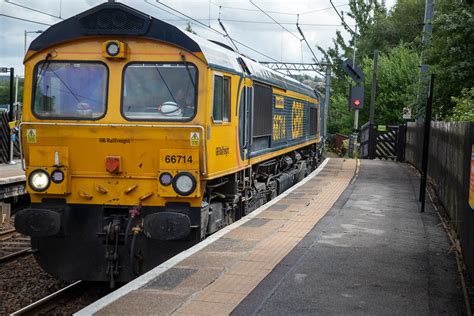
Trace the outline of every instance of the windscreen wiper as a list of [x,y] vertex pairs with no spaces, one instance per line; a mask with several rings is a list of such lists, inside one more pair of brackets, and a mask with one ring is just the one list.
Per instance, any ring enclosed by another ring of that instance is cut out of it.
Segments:
[[194,90],[195,92],[196,90],[196,86],[190,71],[188,64],[184,55],[185,54],[181,54],[181,57],[184,63],[190,80],[193,86]]
[[157,65],[155,65],[155,69],[156,69],[158,73],[166,87],[173,100],[176,104],[178,104],[173,94],[168,86],[166,81],[159,70]]
[[[42,76],[47,69],[48,69],[51,62],[50,57],[52,57],[51,53],[48,53],[46,56],[45,60],[42,65],[39,73],[38,76],[40,76],[39,80],[37,81],[35,86],[36,86],[41,82]],[[46,66],[46,70],[45,68]]]

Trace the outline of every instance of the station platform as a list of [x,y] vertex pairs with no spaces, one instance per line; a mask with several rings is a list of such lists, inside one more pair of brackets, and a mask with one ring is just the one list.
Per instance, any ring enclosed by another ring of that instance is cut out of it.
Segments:
[[21,195],[26,194],[26,189],[25,184],[26,178],[25,173],[22,168],[19,160],[17,160],[15,164],[0,164],[0,202],[4,199]]
[[18,160],[13,164],[0,164],[0,186],[19,182],[24,182],[26,178],[25,177],[25,173],[22,169],[21,164],[19,160]]
[[450,243],[432,206],[427,202],[426,213],[420,213],[417,196],[418,181],[414,172],[408,165],[390,162],[363,160],[360,164],[355,160],[332,158],[326,160],[315,172],[292,188],[243,219],[227,227],[198,244],[78,312],[76,315],[126,315],[131,314],[176,315],[238,315],[261,314],[265,315],[324,314],[356,314],[360,315],[401,314],[465,314],[465,307],[454,254],[450,252]]

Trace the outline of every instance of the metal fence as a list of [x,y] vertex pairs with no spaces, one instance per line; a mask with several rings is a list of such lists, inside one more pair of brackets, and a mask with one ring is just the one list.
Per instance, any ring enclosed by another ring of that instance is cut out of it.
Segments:
[[[10,159],[10,143],[11,131],[9,125],[7,112],[0,112],[0,163],[8,163]],[[17,137],[14,143],[14,158],[19,158],[19,144]]]
[[[455,122],[451,123],[441,122],[432,122],[431,127],[428,164],[428,176],[433,182],[440,200],[448,212],[452,222],[457,230],[462,247],[466,263],[472,277],[474,277],[474,212],[469,205],[470,171],[471,154],[474,143],[474,122]],[[406,160],[421,170],[423,135],[423,124],[409,123],[407,128],[406,147]]]
[[368,122],[361,127],[361,158],[366,159],[374,159],[389,160],[404,161],[405,157],[405,141],[406,125],[378,125]]

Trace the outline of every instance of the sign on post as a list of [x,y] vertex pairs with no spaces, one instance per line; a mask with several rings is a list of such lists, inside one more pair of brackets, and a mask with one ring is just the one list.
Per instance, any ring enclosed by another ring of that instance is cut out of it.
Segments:
[[351,60],[350,59],[346,59],[343,63],[343,68],[344,72],[350,76],[356,83],[360,83],[364,81],[365,77],[364,73],[363,72],[357,65],[353,65]]
[[412,118],[412,114],[411,109],[410,107],[404,107],[403,109],[403,113],[402,115],[403,119],[408,120],[410,120]]
[[387,126],[385,125],[378,125],[377,127],[377,131],[380,132],[386,132],[387,130]]

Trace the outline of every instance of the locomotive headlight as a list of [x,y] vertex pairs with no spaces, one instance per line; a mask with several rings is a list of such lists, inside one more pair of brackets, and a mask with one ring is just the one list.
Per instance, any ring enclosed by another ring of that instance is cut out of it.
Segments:
[[30,186],[34,191],[38,192],[42,192],[46,190],[49,187],[50,183],[50,177],[49,175],[46,171],[39,169],[34,171],[30,174],[28,181]]
[[120,47],[118,43],[114,42],[111,42],[107,44],[106,49],[107,53],[111,56],[117,56],[120,52]]
[[191,173],[185,172],[179,172],[174,178],[172,183],[173,187],[174,190],[179,194],[183,196],[187,196],[191,194],[195,190],[196,186],[196,181],[194,177]]

